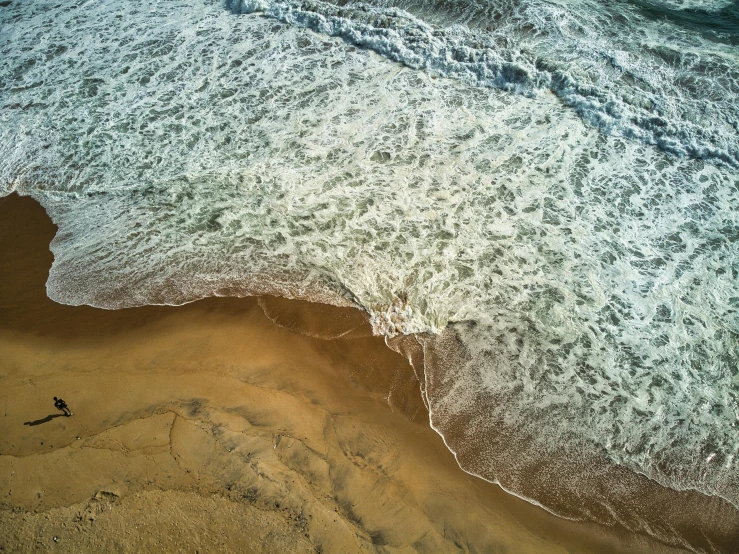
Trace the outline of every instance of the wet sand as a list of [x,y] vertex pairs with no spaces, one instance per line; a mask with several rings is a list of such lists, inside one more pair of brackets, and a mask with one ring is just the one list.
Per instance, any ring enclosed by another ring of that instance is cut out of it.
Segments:
[[[646,537],[611,528],[562,520],[462,471],[429,423],[412,367],[371,332],[363,312],[273,298],[213,298],[178,307],[146,307],[115,311],[57,305],[46,297],[44,284],[53,258],[47,247],[56,230],[40,206],[30,199],[13,196],[0,200],[0,511],[0,552],[374,552],[678,552]],[[67,419],[54,409],[52,396],[64,397],[75,414]]]

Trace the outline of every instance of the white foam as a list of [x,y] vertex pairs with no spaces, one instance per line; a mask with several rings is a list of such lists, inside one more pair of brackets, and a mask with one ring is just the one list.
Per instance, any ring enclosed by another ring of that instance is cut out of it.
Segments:
[[[645,19],[635,6],[589,2],[559,3],[531,1],[517,7],[494,33],[477,32],[456,24],[431,25],[395,7],[385,8],[359,3],[340,7],[314,0],[228,0],[228,7],[239,13],[259,13],[289,24],[302,26],[371,49],[395,61],[472,83],[532,95],[549,88],[591,125],[608,134],[632,138],[654,145],[668,152],[739,166],[739,111],[731,99],[739,95],[739,67],[734,49],[692,36],[678,26]],[[477,14],[464,4],[458,6],[467,23]]]

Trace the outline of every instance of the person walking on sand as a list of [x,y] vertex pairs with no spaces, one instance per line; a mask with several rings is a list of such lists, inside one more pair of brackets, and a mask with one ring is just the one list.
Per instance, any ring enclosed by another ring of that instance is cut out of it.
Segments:
[[54,401],[55,401],[54,405],[55,407],[63,412],[65,416],[69,417],[69,416],[73,415],[72,413],[69,409],[65,401],[62,399],[55,397],[54,396]]

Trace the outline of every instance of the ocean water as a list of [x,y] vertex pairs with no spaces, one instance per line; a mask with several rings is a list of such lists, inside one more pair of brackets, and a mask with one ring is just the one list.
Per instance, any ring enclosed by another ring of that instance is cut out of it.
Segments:
[[267,0],[114,1],[110,0],[3,0],[0,4],[0,196],[16,191],[37,198],[59,227],[47,291],[55,301],[114,309],[143,304],[179,304],[212,295],[275,294],[365,309],[376,331],[404,353],[419,352],[424,361],[417,369],[432,424],[465,469],[563,517],[618,524],[696,551],[733,551],[739,538],[739,3],[725,0],[523,0],[375,1],[371,3]]

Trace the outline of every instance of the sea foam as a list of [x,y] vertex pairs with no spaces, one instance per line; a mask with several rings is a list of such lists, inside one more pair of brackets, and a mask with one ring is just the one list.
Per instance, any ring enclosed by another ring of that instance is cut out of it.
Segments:
[[[338,37],[409,66],[472,83],[530,95],[550,89],[587,122],[603,132],[651,143],[670,153],[691,156],[739,166],[739,113],[731,99],[739,95],[739,66],[734,55],[722,48],[712,49],[706,41],[696,43],[695,37],[685,37],[682,29],[656,24],[644,25],[641,35],[623,21],[644,23],[644,18],[626,7],[624,13],[598,13],[599,6],[586,3],[584,13],[595,13],[590,19],[577,17],[578,11],[555,4],[528,2],[509,18],[514,24],[484,32],[456,24],[432,25],[396,7],[376,7],[358,2],[339,6],[316,0],[227,0],[228,7],[239,13],[259,13],[286,23],[303,26],[320,33]],[[610,30],[600,18],[610,20]],[[639,48],[628,45],[636,39]],[[712,77],[723,74],[720,82]]]

